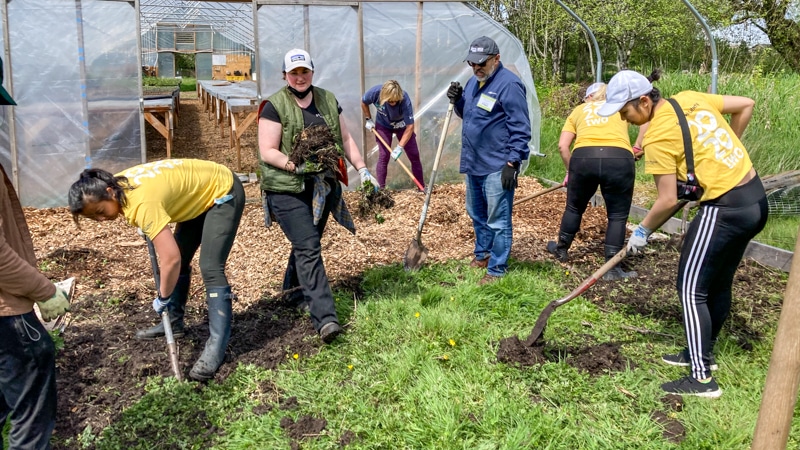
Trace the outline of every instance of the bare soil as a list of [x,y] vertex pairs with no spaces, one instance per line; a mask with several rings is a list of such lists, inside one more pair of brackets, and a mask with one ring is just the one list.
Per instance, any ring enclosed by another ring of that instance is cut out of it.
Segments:
[[[158,323],[150,306],[155,290],[146,247],[134,229],[119,221],[108,223],[82,222],[79,231],[65,208],[25,210],[42,271],[54,281],[76,276],[76,289],[68,327],[63,334],[64,345],[57,358],[59,398],[56,431],[56,448],[70,448],[62,443],[81,434],[88,426],[97,432],[119,419],[123,410],[144,396],[144,380],[151,376],[172,376],[164,341],[141,342],[133,338],[135,330]],[[291,246],[277,225],[265,228],[257,185],[247,184],[248,202],[226,271],[239,300],[235,303],[232,335],[226,359],[215,380],[224,381],[241,362],[273,369],[296,353],[302,356],[314,355],[321,345],[307,317],[283,300],[280,283]],[[415,235],[424,196],[413,191],[396,191],[391,193],[395,205],[381,212],[382,221],[371,215],[355,218],[357,230],[355,237],[331,220],[323,237],[323,252],[327,271],[334,289],[349,291],[356,300],[364,296],[360,288],[363,271],[373,266],[399,263]],[[655,245],[653,251],[633,261],[639,277],[622,283],[598,283],[584,295],[602,308],[678,321],[681,314],[673,293],[678,252],[665,244]],[[464,185],[439,185],[434,188],[422,239],[429,250],[427,265],[455,259],[467,264],[472,256],[473,231],[464,207]],[[749,260],[742,264],[735,281],[735,310],[729,322],[730,333],[741,337],[742,347],[761,336],[760,319],[772,317],[785,286],[785,278]],[[622,370],[630,364],[620,352],[620,343],[588,341],[572,348],[526,347],[515,336],[498,343],[498,360],[524,367],[558,359],[595,375]],[[514,213],[515,236],[512,258],[518,262],[552,261],[544,245],[557,234],[566,195],[559,190],[517,206]],[[183,98],[172,157],[210,159],[234,168],[237,159],[227,139],[201,109],[197,100]],[[571,289],[600,266],[605,222],[604,209],[589,207],[570,253],[571,261],[564,266],[573,274],[565,288]],[[180,340],[180,362],[186,373],[201,352],[208,333],[203,289],[196,260],[186,317],[188,334]],[[288,417],[280,424],[295,447],[326,427],[325,417],[302,417],[295,422]],[[256,172],[256,126],[252,126],[242,138],[243,172]],[[271,393],[259,410],[291,409],[292,393],[276,393],[274,386],[263,387]],[[148,160],[165,158],[164,139],[147,126]],[[543,188],[535,179],[522,176],[517,194],[519,199]],[[682,431],[661,415],[652,418],[665,426],[665,439],[678,439]],[[207,431],[209,444],[217,432],[203,416],[190,418]],[[342,447],[358,439],[354,433],[345,429],[339,440]],[[360,192],[344,193],[351,211],[355,211]],[[652,292],[672,293],[670,298],[654,298]]]

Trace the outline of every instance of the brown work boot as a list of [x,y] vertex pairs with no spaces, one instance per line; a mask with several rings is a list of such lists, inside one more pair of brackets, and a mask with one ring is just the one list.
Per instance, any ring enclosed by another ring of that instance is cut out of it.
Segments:
[[470,267],[485,269],[488,267],[488,258],[481,260],[476,259],[478,258],[473,258],[471,262],[470,263]]
[[478,281],[478,285],[484,285],[493,283],[501,279],[503,277],[491,275],[487,273],[482,279]]

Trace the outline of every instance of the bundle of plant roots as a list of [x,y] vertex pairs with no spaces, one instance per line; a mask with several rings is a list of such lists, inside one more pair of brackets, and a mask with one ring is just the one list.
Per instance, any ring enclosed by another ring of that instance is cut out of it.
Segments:
[[340,174],[338,162],[340,155],[335,139],[331,131],[327,126],[318,125],[314,125],[304,129],[295,139],[289,160],[293,162],[296,167],[305,163],[307,172],[317,172],[326,170],[330,170],[335,174]]
[[390,191],[382,189],[376,191],[370,182],[368,182],[359,188],[361,194],[359,200],[356,211],[356,215],[360,218],[364,219],[368,217],[374,217],[378,223],[382,223],[384,219],[381,212],[394,206],[395,202]]

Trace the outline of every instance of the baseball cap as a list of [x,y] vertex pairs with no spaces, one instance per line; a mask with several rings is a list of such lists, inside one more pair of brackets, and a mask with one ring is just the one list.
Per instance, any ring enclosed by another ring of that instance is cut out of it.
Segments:
[[12,99],[10,95],[2,85],[3,81],[3,66],[2,59],[0,59],[0,105],[17,105],[16,102]]
[[627,70],[623,70],[614,75],[608,83],[606,94],[606,103],[599,108],[597,112],[600,116],[610,116],[616,113],[623,108],[626,103],[649,93],[653,90],[652,83],[644,76],[635,71]]
[[308,52],[301,49],[293,49],[285,53],[283,65],[283,72],[289,72],[294,69],[300,67],[304,67],[310,70],[314,70],[313,62]]
[[496,43],[490,38],[486,36],[481,36],[473,41],[470,45],[469,51],[465,61],[475,64],[480,64],[487,60],[491,56],[499,54],[499,49]]
[[585,92],[584,99],[585,100],[591,95],[599,91],[602,86],[605,84],[601,82],[597,82],[592,84],[587,88]]

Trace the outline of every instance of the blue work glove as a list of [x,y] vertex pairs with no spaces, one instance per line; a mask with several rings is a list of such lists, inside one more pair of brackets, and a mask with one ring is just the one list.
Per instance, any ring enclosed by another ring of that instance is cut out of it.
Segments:
[[647,243],[648,238],[653,231],[639,224],[632,234],[628,242],[627,251],[627,255],[636,255],[643,250]]
[[70,310],[70,305],[68,296],[66,292],[57,286],[56,291],[54,295],[47,299],[42,301],[36,302],[43,320],[47,322],[55,319]]
[[404,147],[397,145],[391,153],[391,157],[393,160],[397,160],[402,154],[404,150]]
[[358,170],[361,180],[361,185],[364,186],[364,184],[368,182],[372,184],[375,192],[379,191],[378,190],[380,185],[377,179],[372,176],[372,175],[366,167],[364,167]]
[[463,88],[459,82],[451,82],[450,86],[447,92],[447,97],[450,99],[451,103],[457,103],[461,98],[463,94]]
[[519,163],[514,163],[513,167],[507,164],[506,163],[503,167],[501,175],[501,183],[504,190],[509,190],[514,189],[517,185],[517,179],[518,169]]
[[159,294],[153,301],[153,308],[156,313],[160,316],[167,308],[170,302],[170,298],[162,299]]
[[375,124],[373,120],[371,118],[367,118],[369,119],[366,119],[365,126],[366,130],[371,131],[375,128]]

